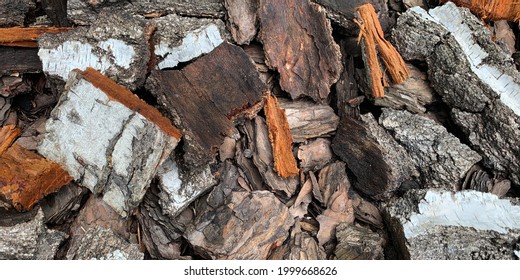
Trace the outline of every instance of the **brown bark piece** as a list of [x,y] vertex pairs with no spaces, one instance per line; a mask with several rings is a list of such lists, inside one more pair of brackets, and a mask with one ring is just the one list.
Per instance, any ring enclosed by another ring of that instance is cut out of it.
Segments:
[[31,0],[0,0],[0,26],[3,27],[16,26],[20,26],[24,25],[25,18],[30,9],[34,9],[36,5],[35,1]]
[[42,7],[47,15],[51,20],[55,26],[64,27],[72,26],[67,17],[67,0],[41,0]]
[[404,61],[393,45],[385,39],[381,26],[374,8],[371,4],[366,4],[358,7],[358,12],[359,20],[356,20],[360,27],[360,39],[362,39],[365,55],[365,62],[370,74],[371,84],[374,97],[384,97],[384,86],[388,86],[386,80],[379,64],[378,55],[380,55],[394,83],[398,84],[404,81],[409,75],[409,71]]
[[30,210],[38,201],[46,195],[56,191],[64,185],[73,180],[73,178],[57,164],[19,146],[15,143],[0,156],[0,198],[6,201],[20,211]]
[[339,260],[380,260],[384,259],[384,251],[383,246],[385,245],[385,241],[378,233],[374,232],[367,228],[355,225],[344,223],[339,225],[338,224],[336,236],[338,241],[335,251],[336,258]]
[[300,165],[301,169],[305,172],[310,171],[316,171],[322,168],[331,161],[333,155],[331,147],[331,140],[323,138],[319,138],[314,141],[310,142],[309,144],[301,145],[298,150],[298,158],[300,161]]
[[38,41],[39,37],[46,33],[57,33],[66,32],[71,30],[74,28],[42,27],[13,27],[11,28],[0,28],[0,45],[3,46],[29,47],[34,48],[38,47]]
[[285,113],[285,110],[281,109],[276,98],[269,93],[266,98],[264,109],[266,116],[266,120],[269,131],[269,137],[273,149],[274,167],[278,174],[283,178],[297,175],[299,171],[292,150],[292,144],[293,142]]
[[332,30],[330,22],[327,18],[322,7],[307,0],[259,0],[259,6],[258,15],[260,23],[259,38],[263,44],[269,66],[277,70],[280,74],[280,84],[282,89],[289,93],[293,99],[303,96],[309,96],[319,103],[327,99],[331,85],[337,81],[342,70],[340,49],[333,39],[331,34]]
[[228,28],[231,32],[232,36],[236,43],[241,45],[245,44],[249,44],[256,34],[257,30],[257,0],[226,0],[224,1],[228,16]]
[[15,72],[21,73],[34,72],[40,72],[42,69],[42,63],[38,56],[38,49],[34,48],[0,47],[0,73],[5,74],[3,73],[9,74]]
[[232,120],[261,101],[264,85],[260,80],[255,66],[246,53],[239,47],[223,43],[209,53],[181,70],[174,70],[152,71],[147,86],[174,118],[185,134],[185,161],[191,165],[203,165],[211,160],[222,143],[226,135],[231,136],[238,133],[235,128]]
[[21,133],[21,129],[12,124],[11,124],[3,126],[0,130],[0,156],[10,147],[15,140],[20,134]]
[[[520,6],[516,0],[449,0],[459,6],[465,7],[470,9],[474,13],[480,16],[482,19],[494,21],[499,20],[506,20],[515,22],[519,22],[520,18]],[[442,0],[439,2],[444,3],[449,2],[446,0]]]

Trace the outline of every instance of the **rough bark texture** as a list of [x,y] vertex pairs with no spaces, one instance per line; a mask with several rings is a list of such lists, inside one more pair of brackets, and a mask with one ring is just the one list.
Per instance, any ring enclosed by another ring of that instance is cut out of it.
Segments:
[[303,96],[309,96],[317,102],[322,102],[326,100],[329,94],[330,86],[338,80],[342,70],[340,47],[334,41],[331,34],[332,30],[330,23],[326,18],[324,10],[318,5],[306,1],[284,0],[258,0],[258,17],[260,22],[259,39],[263,44],[267,59],[267,64],[280,73],[280,85],[283,90],[290,93],[293,99]]
[[68,0],[42,0],[41,3],[44,10],[47,15],[52,21],[53,25],[61,27],[67,27],[71,25],[67,17],[67,4]]
[[179,141],[180,132],[154,108],[144,102],[125,88],[90,68],[86,72],[73,72],[66,86],[66,90],[62,96],[59,105],[51,113],[52,117],[47,121],[45,138],[37,149],[42,155],[60,162],[78,182],[95,193],[103,193],[104,200],[123,216],[128,215],[140,202],[159,165],[167,159]]
[[285,178],[297,175],[299,172],[292,150],[293,139],[290,131],[285,112],[282,108],[281,110],[277,98],[268,93],[265,101],[264,110],[266,117],[266,121],[269,132],[269,137],[272,148],[274,161],[274,167],[280,177]]
[[390,226],[390,230],[399,245],[401,257],[415,259],[514,259],[515,244],[520,236],[520,207],[517,200],[499,199],[496,195],[472,191],[466,191],[454,193],[445,191],[431,190],[411,190],[405,196],[386,206],[385,211],[385,216]]
[[41,72],[42,68],[42,63],[38,56],[38,49],[27,48],[5,47],[0,47],[0,74],[9,74],[15,72],[23,73],[32,72]]
[[255,66],[245,52],[239,47],[224,43],[208,54],[180,70],[153,71],[149,79],[148,87],[165,107],[168,112],[174,117],[175,123],[181,127],[185,136],[185,161],[191,165],[203,165],[211,161],[226,135],[232,136],[238,133],[235,128],[232,120],[260,101],[264,86],[259,78]]
[[292,102],[284,99],[279,99],[280,107],[285,110],[285,112],[293,140],[298,143],[303,142],[308,139],[315,138],[334,132],[338,125],[339,119],[330,106],[326,105],[321,105],[306,101],[301,100]]
[[20,134],[21,133],[21,129],[17,127],[13,124],[7,124],[0,128],[0,156],[9,148]]
[[349,168],[355,177],[354,188],[363,193],[377,199],[382,199],[390,197],[393,192],[404,184],[410,184],[417,178],[419,174],[412,159],[402,147],[381,127],[377,123],[371,114],[362,115],[360,121],[346,118],[342,121],[334,138],[332,145],[334,151],[341,159],[347,163]]
[[47,228],[44,223],[44,216],[42,211],[39,209],[37,215],[29,221],[10,226],[0,226],[0,259],[21,260],[52,260],[58,249],[58,247],[65,238],[65,233]]
[[199,254],[215,259],[266,259],[271,250],[281,245],[287,237],[289,228],[293,225],[294,221],[286,206],[279,201],[272,193],[265,191],[258,191],[248,192],[238,186],[237,180],[238,176],[238,169],[226,162],[221,183],[207,196],[202,200],[193,224],[186,229],[185,236]]
[[32,8],[35,8],[35,3],[31,0],[0,0],[0,27],[20,26],[24,25],[26,13]]
[[79,210],[83,199],[88,192],[88,190],[72,182],[57,190],[58,191],[47,196],[39,203],[45,216],[45,222],[48,224],[62,224],[68,221],[68,219],[73,217]]
[[469,169],[476,163],[481,160],[481,156],[462,143],[442,126],[431,119],[404,111],[398,111],[391,109],[384,109],[379,121],[383,127],[389,131],[393,136],[405,149],[409,154],[420,171],[422,186],[428,188],[441,188],[449,190],[455,190]]
[[39,42],[39,50],[38,54],[43,64],[43,70],[49,76],[66,81],[72,69],[84,70],[88,67],[92,67],[132,90],[144,84],[150,53],[148,43],[146,22],[143,18],[137,17],[121,11],[110,10],[100,14],[99,19],[92,23],[91,27],[81,27],[69,32],[58,34],[49,34],[42,36]]
[[228,23],[227,25],[236,43],[241,45],[245,44],[249,44],[255,36],[257,32],[257,10],[258,0],[226,0],[224,1],[227,12],[228,18]]
[[104,10],[111,9],[117,14],[123,11],[133,14],[140,15],[161,15],[174,13],[182,15],[197,17],[209,17],[218,18],[222,17],[224,13],[222,0],[201,0],[196,2],[183,0],[152,0],[130,1],[123,0],[101,1],[79,0],[68,0],[67,7],[67,13],[70,20],[79,25],[89,25],[97,19]]
[[309,144],[301,145],[298,150],[298,158],[300,161],[300,167],[303,172],[312,171],[317,171],[321,169],[328,163],[332,160],[333,155],[331,147],[331,140],[324,138],[318,138],[315,140],[310,142]]
[[14,144],[3,153],[0,157],[0,199],[8,203],[13,207],[20,211],[30,210],[34,205],[46,195],[56,191],[73,179],[60,165],[50,160],[48,160],[33,152],[27,150],[16,144]]
[[297,222],[292,230],[289,238],[284,245],[276,249],[271,255],[269,259],[292,260],[326,260],[326,253],[322,247],[318,245],[316,241],[308,232],[302,231],[301,227],[299,222]]
[[338,225],[336,232],[336,237],[338,240],[335,251],[335,255],[338,260],[382,260],[384,256],[384,251],[383,246],[385,245],[385,241],[378,233],[374,232],[367,228],[357,225],[352,225],[345,223]]
[[394,41],[405,58],[424,60],[428,63],[430,80],[433,87],[452,109],[452,118],[468,138],[471,144],[483,157],[486,166],[509,177],[515,184],[520,185],[520,147],[515,139],[520,138],[520,102],[516,94],[520,89],[520,76],[509,58],[492,40],[488,29],[483,26],[481,22],[466,9],[458,8],[453,3],[448,3],[443,6],[430,10],[429,13],[419,8],[412,8],[399,19],[394,35]]

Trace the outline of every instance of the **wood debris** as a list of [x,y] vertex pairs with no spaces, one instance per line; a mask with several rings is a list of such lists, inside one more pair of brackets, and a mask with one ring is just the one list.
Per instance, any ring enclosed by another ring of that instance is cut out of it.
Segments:
[[0,199],[20,211],[26,211],[31,209],[40,200],[46,195],[56,191],[73,179],[61,166],[56,163],[46,159],[35,153],[27,150],[16,144],[14,144],[4,152],[0,157]]
[[21,133],[21,129],[17,127],[13,124],[8,124],[0,128],[0,156],[7,150]]
[[[468,8],[474,13],[480,16],[484,20],[496,21],[499,20],[506,20],[514,22],[520,22],[520,7],[515,0],[449,0],[457,5]],[[446,0],[442,0],[439,2],[444,3],[449,2]]]
[[363,50],[365,54],[365,64],[370,77],[370,84],[372,91],[374,97],[384,97],[384,89],[388,84],[380,65],[378,55],[379,54],[385,64],[386,68],[394,83],[399,84],[406,80],[409,75],[409,71],[403,59],[392,44],[385,39],[384,35],[373,6],[369,3],[361,6],[357,9],[359,20],[356,21],[360,27],[360,41],[362,41],[364,47]]
[[65,28],[55,27],[12,27],[10,28],[0,28],[0,46],[25,47],[29,47],[33,48],[38,47],[38,40],[43,34],[50,33],[59,33],[66,32],[72,30],[72,28],[64,27]]
[[224,2],[227,12],[229,19],[228,23],[228,27],[236,43],[240,45],[249,44],[255,36],[257,32],[257,5],[256,0],[225,0]]

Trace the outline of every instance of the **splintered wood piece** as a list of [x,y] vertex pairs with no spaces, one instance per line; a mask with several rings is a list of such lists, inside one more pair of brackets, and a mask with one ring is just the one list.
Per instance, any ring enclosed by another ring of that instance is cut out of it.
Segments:
[[226,136],[236,135],[238,132],[233,123],[234,119],[251,109],[261,101],[262,93],[265,89],[254,64],[245,52],[239,47],[226,43],[222,43],[211,52],[180,70],[153,70],[146,85],[175,119],[185,135],[185,160],[187,164],[194,166],[204,165],[210,161],[218,150]]
[[369,68],[372,89],[374,97],[384,97],[384,86],[388,86],[384,74],[379,63],[378,54],[380,55],[394,83],[398,84],[403,82],[409,75],[409,71],[404,61],[393,45],[385,39],[381,26],[374,8],[371,4],[366,4],[358,7],[358,12],[359,20],[355,20],[360,28],[360,39],[363,43],[366,58],[365,59],[366,67]]
[[338,80],[342,69],[340,49],[333,39],[330,21],[326,17],[324,9],[320,6],[305,0],[259,0],[258,18],[260,23],[259,38],[263,44],[269,67],[276,69],[280,74],[280,86],[284,91],[289,92],[293,99],[303,96],[309,96],[317,102],[322,102],[328,97],[331,85]]
[[[459,6],[465,7],[470,9],[474,13],[480,16],[482,19],[494,21],[499,20],[506,20],[516,22],[518,23],[520,19],[520,6],[517,0],[449,0]],[[441,0],[441,3],[445,3],[449,1],[446,0]]]
[[39,153],[62,164],[77,181],[95,193],[102,193],[104,201],[117,211],[122,216],[127,216],[141,201],[159,167],[169,156],[180,140],[181,134],[157,109],[145,103],[130,91],[92,68],[88,68],[84,71],[76,70],[72,71],[58,106],[51,112],[51,116],[46,123],[46,131],[38,149]]
[[74,28],[66,27],[13,27],[9,28],[0,28],[0,45],[5,46],[28,47],[35,48],[39,46],[37,41],[39,37],[46,33],[57,33],[66,32],[71,30]]
[[269,129],[269,136],[271,144],[273,148],[274,166],[275,169],[280,176],[284,178],[297,175],[299,171],[296,161],[292,152],[292,144],[293,142],[284,109],[280,109],[277,99],[268,92],[264,107],[267,125]]
[[0,156],[8,149],[15,140],[21,133],[21,129],[17,127],[13,124],[3,126],[0,130]]
[[46,195],[56,191],[73,179],[61,166],[54,162],[46,159],[33,152],[27,150],[16,144],[14,144],[4,152],[0,157],[0,198],[6,201],[19,211],[25,211],[29,210],[41,199]]

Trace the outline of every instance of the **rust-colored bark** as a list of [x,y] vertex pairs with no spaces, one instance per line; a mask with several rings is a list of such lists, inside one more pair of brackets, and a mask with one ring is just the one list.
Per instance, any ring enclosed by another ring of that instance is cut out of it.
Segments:
[[276,98],[268,93],[264,107],[269,134],[270,141],[273,149],[274,167],[279,176],[285,178],[297,175],[299,171],[292,150],[292,145],[293,141],[285,113],[285,110],[281,109]]
[[379,53],[394,83],[398,84],[403,82],[409,75],[409,70],[401,56],[392,44],[386,40],[374,8],[371,4],[366,4],[359,7],[357,11],[359,20],[355,20],[360,28],[360,39],[364,45],[366,56],[366,63],[370,70],[370,75],[373,93],[374,97],[384,97],[384,86],[388,86],[384,74],[380,66],[378,58]]
[[0,156],[10,147],[15,140],[21,133],[21,129],[17,127],[13,124],[3,126],[0,130]]
[[14,144],[4,152],[0,157],[0,198],[6,201],[20,211],[30,210],[36,203],[46,195],[56,191],[73,179],[61,166],[56,163],[46,159],[37,154],[26,149],[16,144]]
[[[520,3],[516,0],[449,0],[457,5],[468,8],[474,13],[478,15],[485,20],[490,20],[494,21],[499,20],[506,20],[516,22],[520,22]],[[449,2],[446,0],[441,0],[441,3]]]
[[40,36],[46,33],[55,33],[66,32],[73,29],[68,27],[14,27],[10,28],[0,28],[0,46],[7,46],[26,47],[35,48],[39,46],[37,41]]

